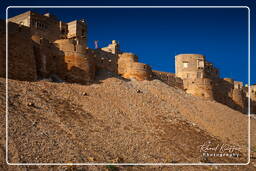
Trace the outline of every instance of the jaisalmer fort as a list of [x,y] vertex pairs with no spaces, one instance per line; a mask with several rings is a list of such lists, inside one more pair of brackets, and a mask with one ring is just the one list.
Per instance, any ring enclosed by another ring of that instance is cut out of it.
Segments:
[[[118,41],[114,40],[106,47],[100,48],[95,40],[95,49],[88,48],[87,43],[87,38],[88,34],[87,27],[87,23],[83,20],[76,20],[66,23],[58,20],[54,15],[47,13],[42,15],[32,11],[28,11],[24,13],[8,19],[8,28],[9,35],[8,39],[9,45],[9,52],[8,56],[9,62],[8,75],[10,79],[33,81],[41,79],[54,77],[56,79],[68,82],[86,84],[94,81],[95,73],[101,69],[115,73],[126,79],[134,79],[140,81],[158,79],[170,86],[183,90],[187,93],[205,98],[214,100],[244,113],[248,113],[248,102],[249,90],[248,85],[244,86],[242,82],[236,81],[231,78],[219,78],[219,71],[212,63],[208,62],[205,56],[201,54],[180,54],[175,56],[175,73],[164,72],[153,70],[149,65],[138,62],[138,56],[132,53],[120,51],[120,46]],[[250,99],[251,101],[251,113],[255,113],[256,89],[256,85],[251,85],[250,89],[251,93]],[[1,42],[0,64],[5,65],[4,59],[5,53],[5,42]],[[5,39],[5,22],[1,20],[1,39]],[[0,76],[5,78],[5,66],[0,69]],[[19,46],[15,46],[18,42],[22,42]]]
[[[171,166],[114,166],[113,164],[131,165],[135,163],[149,164],[161,164],[166,163],[174,165],[181,164],[212,164],[208,166],[178,166],[174,170],[196,171],[205,170],[217,170],[226,171],[235,170],[229,166],[213,166],[214,163],[244,163],[245,165],[236,170],[255,170],[256,164],[256,137],[254,133],[256,128],[255,111],[256,113],[256,84],[248,86],[231,78],[221,78],[219,69],[212,63],[207,60],[207,54],[181,54],[170,56],[170,60],[175,66],[175,73],[159,71],[142,61],[142,55],[122,51],[121,40],[113,40],[105,47],[100,47],[97,40],[91,42],[89,38],[90,32],[86,20],[77,20],[66,22],[61,21],[51,13],[41,13],[28,11],[1,21],[0,22],[0,97],[0,171],[49,170],[69,171],[100,170],[112,171],[123,170],[173,170]],[[247,143],[249,138],[248,127],[249,117],[251,125],[251,145]],[[92,164],[102,166],[81,166]],[[20,163],[25,166],[15,166]],[[90,48],[92,42],[95,47]],[[250,158],[250,165],[246,165]],[[33,166],[26,166],[29,162]],[[59,162],[63,166],[57,166]],[[247,115],[250,111],[251,116]]]

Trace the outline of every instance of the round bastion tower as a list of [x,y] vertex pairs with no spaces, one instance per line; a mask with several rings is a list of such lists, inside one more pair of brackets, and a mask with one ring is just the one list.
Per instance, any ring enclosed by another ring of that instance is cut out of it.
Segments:
[[135,54],[131,53],[121,53],[123,54],[119,54],[118,63],[118,74],[119,74],[125,78],[130,79],[135,79],[140,81],[145,80],[150,80],[152,75],[152,72],[150,66],[146,64],[138,62],[138,58]]
[[175,64],[176,76],[181,78],[182,80],[183,78],[184,88],[187,93],[197,96],[206,97],[204,98],[212,99],[214,98],[213,93],[213,81],[209,78],[205,77],[205,71],[206,73],[205,64],[206,66],[205,56],[200,54],[181,54],[175,56]]
[[57,40],[54,42],[58,49],[63,52],[64,57],[64,61],[66,65],[66,70],[64,74],[65,78],[69,81],[75,82],[86,83],[93,80],[95,75],[95,66],[93,58],[86,48],[86,46],[82,44],[78,44],[78,42],[72,39],[59,39],[61,40]]
[[138,62],[138,58],[135,54],[131,53],[121,53],[120,55],[119,53],[118,62],[118,74],[122,75],[126,73],[127,71],[128,66],[129,66],[134,62]]

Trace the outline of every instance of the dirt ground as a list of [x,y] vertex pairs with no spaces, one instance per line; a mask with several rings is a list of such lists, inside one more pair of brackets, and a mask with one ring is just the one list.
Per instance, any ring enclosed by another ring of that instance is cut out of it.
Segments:
[[[101,162],[108,163],[208,163],[246,163],[248,158],[247,153],[248,116],[219,103],[203,99],[189,95],[180,90],[171,87],[157,80],[149,81],[129,81],[115,77],[98,77],[97,83],[86,85],[48,82],[44,81],[32,82],[9,80],[9,96],[8,101],[9,105],[8,124],[8,162],[13,163],[95,163]],[[0,126],[1,132],[0,147],[0,170],[8,171],[19,170],[126,170],[241,170],[256,170],[256,153],[255,119],[251,119],[251,147],[252,153],[250,157],[251,163],[246,166],[8,166],[5,162],[5,79],[0,77]],[[220,145],[239,147],[236,152],[240,157],[204,157],[201,146],[210,142],[212,147]]]

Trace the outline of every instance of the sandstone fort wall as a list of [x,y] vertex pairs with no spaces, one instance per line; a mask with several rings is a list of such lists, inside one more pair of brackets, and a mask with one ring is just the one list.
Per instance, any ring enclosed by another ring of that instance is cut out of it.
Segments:
[[[36,62],[34,57],[32,40],[29,38],[31,37],[30,30],[26,27],[22,26],[18,26],[18,25],[13,23],[9,23],[8,46],[8,78],[12,79],[23,80],[33,81],[37,79],[36,68]],[[6,45],[4,40],[6,35],[5,32],[5,21],[1,21],[0,28],[1,26],[1,34],[0,32],[1,40],[1,44],[0,48],[1,54],[0,59],[2,67],[3,66],[1,70],[1,75],[5,75],[5,63],[6,59],[5,51]]]
[[184,89],[183,84],[183,80],[181,78],[177,77],[176,77],[174,73],[162,72],[153,70],[152,75],[153,73],[153,78],[156,79],[160,80],[165,83],[169,85],[170,86],[182,89],[182,90]]
[[140,81],[145,80],[150,80],[152,79],[152,75],[151,68],[149,65],[142,63],[136,62],[135,62],[131,63],[131,64],[127,66],[127,73],[126,71],[123,75],[124,78],[131,79],[135,79]]

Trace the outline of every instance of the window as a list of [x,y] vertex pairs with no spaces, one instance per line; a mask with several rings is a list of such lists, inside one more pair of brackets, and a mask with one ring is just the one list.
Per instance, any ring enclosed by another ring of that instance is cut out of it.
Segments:
[[197,60],[197,67],[200,68],[204,68],[204,61],[202,60]]
[[188,68],[188,62],[185,62],[184,60],[183,64],[183,68]]
[[85,29],[82,29],[81,33],[82,31],[82,36],[85,36]]
[[197,78],[203,78],[203,73],[201,72],[197,72]]

